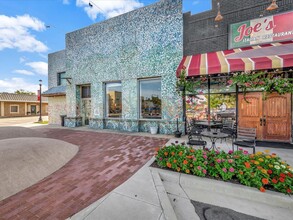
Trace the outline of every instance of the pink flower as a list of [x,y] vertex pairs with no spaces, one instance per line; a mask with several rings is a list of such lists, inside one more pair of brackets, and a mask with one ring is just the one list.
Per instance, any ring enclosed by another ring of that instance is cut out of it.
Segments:
[[247,154],[248,154],[248,150],[247,152],[246,150],[242,153]]
[[205,155],[202,156],[204,157],[202,158],[207,159],[207,156]]
[[160,157],[159,160],[162,161],[162,157]]
[[204,169],[202,172],[205,174],[208,172]]
[[231,150],[229,150],[228,154],[232,154],[234,152]]
[[207,165],[209,163],[206,161],[204,161],[204,165]]
[[222,162],[225,162],[225,159],[222,159]]
[[217,163],[221,163],[221,159],[217,159],[216,161]]
[[233,173],[235,171],[233,167],[231,167],[230,166],[229,171]]
[[221,169],[224,170],[222,171],[227,172],[227,169],[225,167]]
[[229,159],[228,161],[229,163],[233,163],[233,159]]
[[197,169],[200,170],[201,170],[201,166],[198,166]]
[[227,81],[228,85],[230,85],[234,82],[231,80],[229,80]]
[[198,159],[194,158],[193,157],[193,161],[196,161]]
[[239,151],[243,151],[243,148],[239,148]]

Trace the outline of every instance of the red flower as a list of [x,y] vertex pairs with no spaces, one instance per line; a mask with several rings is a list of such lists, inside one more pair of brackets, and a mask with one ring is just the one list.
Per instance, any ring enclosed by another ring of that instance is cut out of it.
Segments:
[[287,193],[292,193],[292,191],[289,187],[287,190]]
[[265,185],[269,183],[268,179],[264,178],[263,177],[262,182],[264,185]]
[[248,162],[246,162],[244,163],[246,168],[250,168],[250,163]]
[[274,178],[273,180],[272,178],[272,181],[275,185],[278,181],[278,180]]
[[290,177],[293,177],[292,173],[290,173],[286,174]]
[[260,191],[263,192],[265,192],[265,188],[264,187],[260,187]]
[[280,177],[285,178],[286,176],[283,172],[282,174],[281,172]]
[[187,165],[185,164],[188,164],[188,162],[189,161],[185,160],[184,159],[183,164]]
[[285,178],[280,177],[279,180],[280,182],[284,182],[285,180]]
[[172,167],[172,164],[168,162],[167,163],[167,167],[170,168]]
[[268,170],[267,172],[268,174],[272,174],[273,173],[272,170]]

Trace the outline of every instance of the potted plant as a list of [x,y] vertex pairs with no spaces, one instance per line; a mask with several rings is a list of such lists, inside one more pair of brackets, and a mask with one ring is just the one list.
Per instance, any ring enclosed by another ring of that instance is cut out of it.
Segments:
[[158,130],[158,126],[156,125],[152,125],[148,128],[150,128],[150,133],[153,134],[157,134]]

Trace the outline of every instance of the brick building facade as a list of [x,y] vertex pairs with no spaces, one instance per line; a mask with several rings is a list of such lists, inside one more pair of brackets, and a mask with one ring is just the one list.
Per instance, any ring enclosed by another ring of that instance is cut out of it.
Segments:
[[215,28],[216,22],[214,21],[217,13],[217,0],[212,0],[212,9],[192,16],[190,12],[184,14],[184,56],[209,52],[227,50],[228,48],[228,37],[229,25],[235,23],[247,20],[255,19],[261,16],[267,16],[293,10],[293,0],[285,0],[277,1],[279,8],[271,12],[265,10],[271,3],[267,0],[248,0],[244,1],[240,0],[220,0],[221,5],[220,9],[224,19]]

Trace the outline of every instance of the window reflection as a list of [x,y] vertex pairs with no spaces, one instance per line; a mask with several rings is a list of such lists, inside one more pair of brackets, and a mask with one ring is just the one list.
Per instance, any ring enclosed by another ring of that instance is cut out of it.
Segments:
[[236,95],[234,94],[211,94],[210,97],[211,102],[210,100],[211,115],[211,119],[224,121],[229,120],[235,120],[236,116]]
[[161,118],[161,79],[152,79],[150,80],[141,80],[140,83],[140,117],[143,118]]
[[208,107],[208,96],[206,95],[188,95],[190,96],[186,96],[186,112],[187,120],[189,121],[193,119],[196,120],[203,120],[207,119]]
[[122,116],[122,88],[121,83],[107,83],[106,86],[106,117],[114,117],[118,118]]

